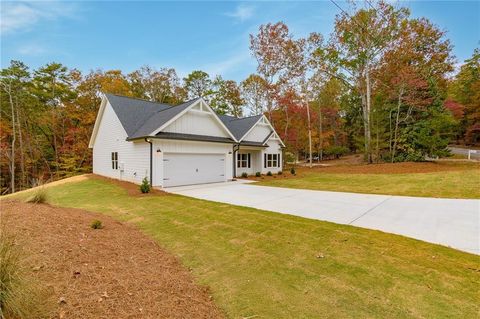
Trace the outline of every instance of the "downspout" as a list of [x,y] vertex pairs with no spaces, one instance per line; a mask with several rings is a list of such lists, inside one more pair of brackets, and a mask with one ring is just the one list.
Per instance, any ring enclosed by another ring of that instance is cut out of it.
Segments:
[[153,186],[153,171],[152,173],[153,165],[152,157],[153,151],[153,147],[151,139],[147,138],[145,138],[145,141],[150,144],[150,186]]
[[233,147],[233,178],[236,178],[236,154],[238,151],[240,147],[240,144],[234,144]]

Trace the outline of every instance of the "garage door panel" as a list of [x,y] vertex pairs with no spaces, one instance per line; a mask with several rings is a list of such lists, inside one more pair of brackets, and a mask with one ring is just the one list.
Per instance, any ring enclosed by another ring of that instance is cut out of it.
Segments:
[[175,153],[166,153],[164,156],[164,187],[199,184],[206,183],[220,182],[225,181],[225,154],[197,154]]

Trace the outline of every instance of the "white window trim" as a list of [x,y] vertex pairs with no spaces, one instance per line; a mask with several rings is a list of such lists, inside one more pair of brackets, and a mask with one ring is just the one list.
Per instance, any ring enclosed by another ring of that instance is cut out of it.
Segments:
[[111,166],[113,170],[118,170],[119,166],[118,156],[118,152],[111,152],[111,162],[112,166]]
[[237,168],[249,168],[248,165],[248,161],[249,153],[237,153]]
[[278,168],[279,160],[279,154],[277,153],[267,153],[267,161],[266,168]]

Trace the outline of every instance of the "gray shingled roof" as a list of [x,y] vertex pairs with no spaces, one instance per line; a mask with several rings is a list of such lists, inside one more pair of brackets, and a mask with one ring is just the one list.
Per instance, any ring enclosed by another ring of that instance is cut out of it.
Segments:
[[[111,94],[105,94],[126,132],[129,140],[150,136],[152,132],[159,128],[198,100],[198,98],[186,102],[177,106],[174,106],[133,98]],[[239,118],[226,115],[218,115],[220,119],[236,139],[240,140],[258,121],[263,115],[250,116],[252,117]]]
[[252,117],[239,118],[226,115],[219,115],[219,117],[225,125],[231,132],[237,140],[240,140],[258,121],[263,115],[250,116]]
[[160,127],[176,115],[184,110],[198,99],[191,100],[177,106],[173,106],[165,104],[116,95],[110,94],[105,94],[126,132],[129,139],[141,138],[149,135],[156,129]]

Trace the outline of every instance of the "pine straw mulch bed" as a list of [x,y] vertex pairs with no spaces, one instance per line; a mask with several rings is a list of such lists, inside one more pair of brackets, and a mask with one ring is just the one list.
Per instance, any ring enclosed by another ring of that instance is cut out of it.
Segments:
[[[114,220],[108,216],[76,209],[59,208],[44,204],[30,204],[4,200],[0,203],[2,228],[15,235],[23,252],[29,272],[44,285],[56,307],[53,317],[58,318],[223,318],[222,313],[214,304],[207,288],[196,285],[191,274],[180,263],[174,256],[168,253],[134,227]],[[90,227],[91,222],[96,219],[101,220],[105,228],[96,230]]]

